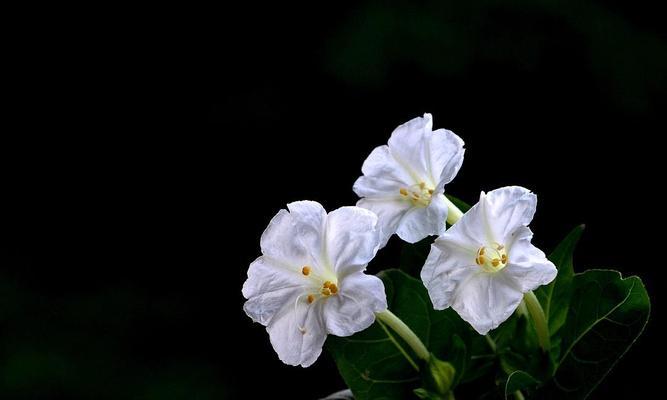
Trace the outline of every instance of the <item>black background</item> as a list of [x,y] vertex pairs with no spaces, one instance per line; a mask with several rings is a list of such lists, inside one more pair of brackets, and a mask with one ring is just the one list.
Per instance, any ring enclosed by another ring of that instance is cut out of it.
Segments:
[[[576,223],[588,225],[575,257],[575,269],[607,267],[642,276],[653,302],[652,319],[643,335],[593,397],[642,398],[654,392],[660,367],[649,364],[658,351],[664,286],[662,164],[667,61],[667,36],[660,11],[636,2],[483,2],[470,5],[453,2],[426,2],[415,5],[364,1],[353,5],[275,6],[252,5],[182,12],[178,10],[117,10],[109,22],[92,18],[79,25],[59,23],[42,30],[24,30],[28,41],[11,62],[17,73],[7,78],[19,86],[8,112],[10,118],[2,144],[2,197],[7,201],[0,216],[0,388],[2,398],[132,398],[151,399],[276,398],[313,399],[344,387],[326,353],[309,369],[281,365],[263,328],[244,316],[240,290],[249,263],[259,255],[259,237],[271,217],[288,202],[305,199],[317,200],[330,210],[357,202],[351,189],[366,156],[399,124],[430,111],[436,128],[450,128],[465,140],[467,151],[462,169],[447,191],[473,204],[481,191],[514,184],[531,188],[539,197],[534,242],[548,253]],[[399,242],[395,238],[370,267],[371,272],[395,265]]]

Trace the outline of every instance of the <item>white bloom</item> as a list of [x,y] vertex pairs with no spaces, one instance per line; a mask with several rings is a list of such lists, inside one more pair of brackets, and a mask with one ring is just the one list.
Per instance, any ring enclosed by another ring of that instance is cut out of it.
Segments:
[[342,207],[328,214],[318,202],[301,201],[288,204],[289,211],[281,209],[271,221],[261,237],[261,255],[251,264],[242,292],[247,301],[244,305],[244,310],[253,320],[266,326],[273,347],[282,361],[287,364],[308,367],[318,358],[327,335],[348,336],[365,329],[375,321],[375,313],[387,309],[387,303],[383,284],[380,279],[363,273],[368,262],[375,256],[380,244],[379,232],[376,227],[377,216],[368,210],[356,207]]
[[550,282],[555,278],[557,271],[554,265],[548,260],[543,252],[531,244],[533,234],[527,226],[535,213],[537,198],[528,190],[521,187],[505,187],[486,193],[482,192],[478,203],[474,206],[457,222],[435,241],[420,275],[436,309],[444,309],[450,306],[480,334],[485,334],[507,319],[519,305],[524,293]]
[[387,144],[375,148],[365,161],[362,167],[363,175],[354,183],[354,191],[361,199],[356,205],[369,209],[377,214],[382,232],[382,247],[393,233],[397,233],[400,238],[412,244],[430,235],[438,235],[444,232],[448,209],[447,202],[444,195],[444,186],[454,178],[461,166],[464,154],[463,141],[452,132],[444,129],[432,130],[432,118],[430,114],[423,115],[395,128]]

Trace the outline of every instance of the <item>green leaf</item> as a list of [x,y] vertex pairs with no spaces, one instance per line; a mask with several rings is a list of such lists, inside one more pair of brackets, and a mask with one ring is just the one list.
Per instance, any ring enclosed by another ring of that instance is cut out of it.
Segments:
[[467,368],[469,353],[468,355],[467,346],[464,340],[457,334],[453,334],[451,344],[448,348],[447,356],[449,361],[459,373],[455,374],[454,378],[453,387],[456,387],[460,383]]
[[465,369],[465,375],[458,375],[454,378],[460,380],[456,383],[467,384],[473,382],[474,385],[479,379],[485,375],[491,374],[497,363],[497,355],[491,352],[491,351],[483,336],[480,336],[472,341],[471,346],[467,347],[468,351],[468,363]]
[[510,374],[507,379],[505,383],[504,396],[506,400],[514,398],[514,392],[521,391],[527,389],[536,387],[540,382],[534,378],[529,374],[523,371],[517,370]]
[[[384,327],[377,321],[366,330],[345,338],[329,336],[326,347],[333,357],[341,375],[357,400],[374,399],[407,399],[415,397],[413,390],[423,386],[419,374],[397,347],[395,342],[410,356],[415,363],[423,368],[425,364],[418,359],[407,344],[390,329]],[[433,354],[443,360],[451,362],[458,374],[464,374],[465,356],[459,356],[471,330],[452,309],[435,312],[422,282],[413,278],[398,270],[387,270],[379,274],[385,285],[389,309],[411,328]]]
[[579,225],[572,230],[561,242],[551,254],[548,258],[558,267],[558,273],[555,279],[548,285],[542,286],[536,290],[534,292],[544,310],[548,323],[551,336],[555,335],[565,322],[572,293],[572,280],[574,275],[573,262],[573,253],[577,243],[583,232],[584,225]]
[[592,392],[634,342],[644,329],[650,313],[650,302],[642,281],[636,276],[623,279],[618,271],[607,270],[589,270],[583,273],[575,275],[573,281],[573,294],[566,322],[561,331],[563,352],[554,379],[554,387],[561,395],[553,397],[565,397],[575,399],[584,399]]
[[539,346],[537,336],[532,323],[526,316],[522,316],[515,314],[490,334],[496,339],[497,351],[501,368],[504,373],[510,374],[518,370],[531,375],[536,379],[542,380],[546,380],[551,377],[553,370],[552,363],[550,357],[542,351]]

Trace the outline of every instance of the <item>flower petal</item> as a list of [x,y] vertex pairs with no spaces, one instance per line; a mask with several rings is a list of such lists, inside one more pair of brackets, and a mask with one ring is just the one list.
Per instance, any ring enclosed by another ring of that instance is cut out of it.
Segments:
[[396,231],[403,216],[411,207],[409,203],[401,199],[364,198],[357,201],[357,206],[367,209],[375,213],[378,217],[378,221],[377,228],[380,232],[380,248],[384,247],[389,239]]
[[[398,190],[403,186],[408,186],[414,183],[413,179],[408,170],[393,157],[387,145],[383,145],[375,148],[370,154],[364,162],[362,168],[362,173],[367,177],[371,177],[378,178],[384,181],[388,181],[393,183],[395,190],[394,196],[398,194]],[[357,184],[355,184],[354,192],[361,197],[367,196],[364,191],[364,186],[357,188]]]
[[331,267],[339,278],[350,273],[364,270],[369,261],[373,259],[380,245],[380,232],[377,226],[378,216],[372,212],[366,209],[358,207],[342,207],[328,214],[326,228],[326,249]]
[[260,242],[262,253],[287,265],[292,265],[297,269],[304,265],[320,265],[323,230],[326,216],[326,212],[319,203],[311,201],[300,201],[288,204],[289,212],[281,209],[272,220],[262,235]]
[[256,322],[267,325],[278,311],[287,304],[293,304],[295,299],[302,293],[309,282],[298,272],[266,256],[260,256],[249,266],[248,277],[243,286],[242,291],[244,297],[249,300],[243,306],[245,313]]
[[489,216],[493,221],[492,228],[495,241],[502,243],[507,243],[511,238],[512,233],[521,227],[526,226],[531,222],[536,211],[537,197],[527,189],[519,186],[508,186],[491,191],[486,196],[486,200],[488,207]]
[[339,336],[349,336],[370,326],[375,321],[375,313],[385,310],[388,306],[383,282],[377,277],[360,273],[355,273],[346,276],[339,282],[340,286],[338,295],[329,297],[324,303],[324,315],[327,332]]
[[443,129],[438,129],[431,134],[430,141],[429,153],[430,157],[430,168],[432,179],[436,183],[435,192],[442,192],[446,183],[451,182],[458,172],[463,162],[464,155],[464,151],[463,147],[464,143],[462,139],[451,131]]
[[447,217],[448,208],[443,194],[434,195],[428,207],[413,207],[403,216],[398,225],[396,232],[401,239],[410,243],[414,243],[431,235],[441,235],[445,230],[445,221]]
[[[423,179],[430,176],[430,167],[426,156],[428,148],[428,142],[430,138],[432,127],[432,115],[427,113],[422,117],[417,117],[399,126],[393,131],[388,143],[389,149],[394,158],[409,172],[415,183],[419,182]],[[434,185],[435,182],[428,182]]]
[[472,207],[453,225],[443,233],[440,239],[445,239],[451,243],[456,243],[461,247],[468,248],[475,252],[486,243],[495,241],[491,236],[488,228],[489,222],[485,208],[487,207],[484,201],[485,194],[483,191],[480,196],[480,201]]
[[366,175],[358,178],[353,187],[354,192],[360,197],[391,199],[400,199],[400,189],[409,186],[408,184],[401,183],[385,177],[373,176],[366,176]]
[[321,353],[326,336],[321,316],[322,301],[317,301],[309,305],[305,298],[300,300],[294,305],[288,305],[275,317],[267,327],[271,343],[281,361],[289,365],[299,365],[307,367],[313,364]]
[[557,270],[555,266],[540,249],[531,244],[532,233],[528,227],[522,227],[514,234],[517,238],[509,248],[509,264],[500,272],[507,274],[524,293],[551,282],[557,276]]
[[428,292],[435,309],[440,310],[445,309],[451,305],[455,293],[461,283],[466,281],[471,274],[479,272],[479,268],[474,262],[475,253],[463,248],[455,244],[449,243],[439,238],[433,244],[420,276]]
[[488,273],[481,271],[469,276],[466,282],[462,282],[455,294],[452,308],[480,334],[484,335],[504,322],[516,309],[522,300],[523,294],[514,284],[511,280],[506,279],[502,273]]

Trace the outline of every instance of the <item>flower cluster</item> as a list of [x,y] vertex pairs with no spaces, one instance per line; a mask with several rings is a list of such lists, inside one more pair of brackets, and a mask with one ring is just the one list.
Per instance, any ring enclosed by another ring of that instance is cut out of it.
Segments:
[[309,201],[291,203],[271,220],[260,241],[262,255],[251,264],[242,292],[246,300],[244,311],[255,321],[265,326],[273,347],[282,361],[291,365],[309,366],[318,358],[327,335],[348,336],[367,328],[388,310],[383,281],[364,272],[367,265],[393,234],[412,244],[429,236],[437,236],[420,275],[435,309],[452,308],[481,335],[497,327],[517,309],[525,293],[552,281],[556,275],[556,267],[531,243],[532,233],[528,227],[536,210],[536,196],[523,187],[505,187],[481,194],[479,202],[463,215],[445,196],[445,187],[458,173],[464,158],[464,141],[453,132],[443,129],[432,130],[432,115],[426,114],[395,128],[387,144],[374,149],[362,165],[362,175],[354,184],[354,191],[361,198],[355,207],[343,207],[329,213],[318,203]]

